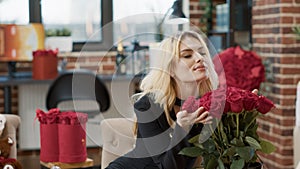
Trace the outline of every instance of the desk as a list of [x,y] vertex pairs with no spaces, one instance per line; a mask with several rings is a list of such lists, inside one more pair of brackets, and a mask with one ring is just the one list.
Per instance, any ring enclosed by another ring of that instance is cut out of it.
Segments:
[[[35,120],[35,112],[37,108],[44,110],[46,110],[45,101],[48,88],[53,80],[35,80],[26,78],[10,79],[6,77],[0,77],[0,86],[3,86],[4,90],[6,109],[5,113],[10,113],[10,101],[11,97],[10,88],[12,86],[18,86],[18,101],[19,105],[18,113],[21,118],[21,124],[19,128],[19,149],[28,150],[39,149],[40,144],[39,135],[39,125]],[[125,117],[132,117],[133,113],[133,107],[130,101],[129,97],[134,93],[135,89],[134,83],[139,79],[132,76],[119,76],[101,75],[97,75],[102,79],[106,85],[110,93],[111,101],[111,105],[108,111],[96,116],[95,118],[89,120],[87,124],[87,145],[92,147],[102,145],[101,132],[100,127],[100,123],[104,118]]]

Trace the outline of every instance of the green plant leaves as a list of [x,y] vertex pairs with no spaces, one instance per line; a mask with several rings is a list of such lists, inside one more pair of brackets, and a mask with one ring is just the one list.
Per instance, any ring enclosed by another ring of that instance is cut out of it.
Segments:
[[49,29],[45,30],[45,34],[47,37],[58,36],[71,36],[71,30],[67,28],[63,28],[61,29]]
[[236,147],[236,151],[239,156],[247,162],[249,162],[251,160],[255,153],[255,149],[249,146],[245,146],[247,147]]
[[245,139],[248,144],[256,150],[262,149],[262,148],[258,141],[251,137],[247,136],[246,135]]
[[198,147],[187,147],[183,149],[179,152],[179,154],[188,156],[193,157],[197,157],[203,155],[204,151],[204,150]]
[[276,149],[276,147],[271,143],[267,141],[263,140],[261,140],[260,143],[262,150],[261,148],[261,152],[268,154],[269,154],[275,151]]
[[252,163],[256,162],[258,157],[255,151],[260,151],[264,153],[268,154],[276,150],[275,146],[271,143],[265,140],[261,140],[257,132],[258,125],[256,119],[259,114],[257,111],[244,111],[239,114],[228,114],[224,115],[216,128],[209,127],[210,130],[205,130],[188,141],[194,145],[194,147],[185,148],[179,153],[189,156],[194,157],[203,156],[203,165],[205,169],[223,169],[227,168],[234,169],[241,169],[245,166]]
[[244,165],[245,165],[245,161],[242,159],[238,159],[240,160],[234,160],[230,166],[230,169],[243,169]]
[[205,168],[206,169],[215,169],[218,165],[218,160],[215,158],[210,158]]

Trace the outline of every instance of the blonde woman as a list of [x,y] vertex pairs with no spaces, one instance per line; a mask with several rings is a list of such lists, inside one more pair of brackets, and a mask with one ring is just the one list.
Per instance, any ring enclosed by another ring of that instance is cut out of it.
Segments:
[[207,92],[216,89],[218,85],[218,78],[207,47],[205,42],[198,33],[191,31],[184,31],[166,39],[161,42],[160,51],[160,63],[148,73],[142,81],[140,87],[142,91],[134,105],[137,122],[137,138],[135,147],[132,151],[110,163],[107,169],[191,169],[196,159],[178,154],[184,147],[192,146],[187,141],[200,132],[204,124],[211,123],[212,117],[201,107],[194,112],[189,112],[180,109],[182,102],[190,96],[200,97]]

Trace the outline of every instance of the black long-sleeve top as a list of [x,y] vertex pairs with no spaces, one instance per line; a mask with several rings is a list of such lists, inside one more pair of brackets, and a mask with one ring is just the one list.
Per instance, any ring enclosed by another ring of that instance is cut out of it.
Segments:
[[[136,146],[132,151],[110,163],[107,169],[177,169],[191,169],[195,162],[195,158],[193,158],[178,154],[183,148],[191,146],[188,140],[197,134],[199,134],[202,128],[202,125],[194,125],[188,133],[176,123],[175,127],[173,128],[168,124],[166,116],[163,109],[156,103],[147,95],[145,95],[134,104],[135,111],[137,119],[137,123],[138,127],[137,134]],[[173,109],[170,113],[172,120],[176,121],[176,116]]]

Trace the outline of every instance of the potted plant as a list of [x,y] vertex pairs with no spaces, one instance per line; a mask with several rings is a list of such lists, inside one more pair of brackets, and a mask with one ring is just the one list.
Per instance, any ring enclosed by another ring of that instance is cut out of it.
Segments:
[[52,50],[58,49],[60,53],[61,52],[68,52],[72,51],[73,43],[71,35],[71,30],[67,28],[63,28],[61,29],[47,29],[45,32],[46,36],[45,47],[48,49],[54,49]]
[[258,152],[265,153],[272,153],[276,148],[269,142],[260,138],[257,132],[258,125],[257,120],[258,117],[270,111],[274,106],[274,104],[264,96],[260,96],[255,94],[250,91],[234,87],[220,87],[220,88],[211,92],[207,93],[199,99],[195,99],[194,97],[189,97],[183,104],[182,109],[192,112],[202,105],[207,110],[208,110],[214,118],[213,123],[205,125],[202,131],[197,135],[189,140],[194,146],[185,148],[179,153],[181,154],[193,157],[201,156],[203,160],[203,168],[206,169],[255,169],[259,169],[263,166],[259,159]]

